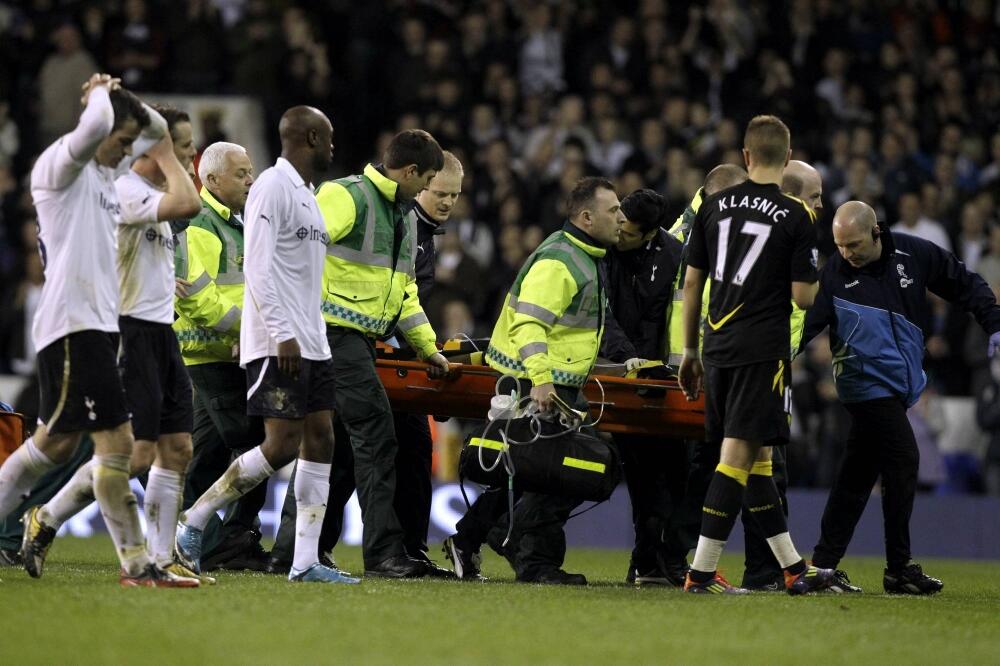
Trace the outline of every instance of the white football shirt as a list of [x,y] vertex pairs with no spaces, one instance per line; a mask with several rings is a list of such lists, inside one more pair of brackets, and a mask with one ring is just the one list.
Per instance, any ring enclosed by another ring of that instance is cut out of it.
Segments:
[[158,206],[165,193],[132,169],[114,182],[121,207],[121,217],[118,229],[118,243],[117,262],[120,290],[120,314],[155,323],[172,324],[174,317],[173,301],[175,285],[174,276],[174,244],[169,221],[157,222]]
[[[121,212],[114,183],[116,177],[131,165],[132,159],[127,157],[115,168],[99,166],[93,158],[101,141],[111,133],[114,115],[107,89],[99,87],[92,91],[78,127],[48,147],[37,160],[31,172],[31,191],[39,224],[39,248],[44,266],[45,280],[33,326],[33,333],[36,349],[41,350],[62,337],[83,330],[118,332],[119,287],[116,266],[116,234]],[[163,136],[167,125],[160,115],[147,106],[151,121],[133,145],[134,156],[142,154]]]
[[331,355],[321,311],[322,297],[321,283],[329,238],[311,186],[306,184],[292,165],[282,157],[274,166],[261,173],[250,189],[244,216],[245,226],[244,267],[245,287],[240,339],[241,366],[245,367],[248,362],[277,354],[277,343],[297,339],[303,358],[316,361],[329,359]]

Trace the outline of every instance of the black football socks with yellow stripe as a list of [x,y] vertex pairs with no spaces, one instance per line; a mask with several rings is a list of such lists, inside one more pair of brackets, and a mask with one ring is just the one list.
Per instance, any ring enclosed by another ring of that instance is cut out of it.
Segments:
[[782,508],[780,497],[772,475],[772,461],[754,463],[749,474],[746,490],[746,505],[750,514],[762,531],[780,566],[794,576],[806,570],[806,564],[794,547],[788,531],[787,520]]
[[699,583],[709,582],[715,575],[719,559],[741,509],[747,488],[748,472],[720,462],[717,467],[707,491],[703,507],[701,531],[690,573],[692,581]]

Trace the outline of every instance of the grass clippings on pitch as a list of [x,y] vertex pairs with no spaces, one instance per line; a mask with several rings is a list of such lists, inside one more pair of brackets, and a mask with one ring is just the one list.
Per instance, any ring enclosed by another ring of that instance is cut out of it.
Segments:
[[[928,572],[945,580],[945,592],[933,598],[889,597],[881,592],[881,563],[874,559],[851,558],[844,563],[854,582],[867,589],[864,595],[793,598],[783,594],[762,594],[739,598],[685,595],[676,590],[631,588],[622,584],[628,554],[620,551],[572,550],[568,557],[566,570],[584,572],[593,583],[587,588],[558,588],[516,584],[502,559],[487,553],[484,568],[493,581],[483,584],[436,581],[365,581],[359,586],[292,585],[280,576],[220,572],[218,586],[195,590],[119,589],[110,540],[60,538],[54,545],[42,580],[32,580],[21,570],[0,568],[0,664],[373,664],[498,664],[570,663],[579,666],[594,664],[996,664],[1000,658],[1000,563],[974,563],[942,560],[923,562]],[[336,554],[341,567],[357,573],[361,569],[359,549],[341,547]],[[735,556],[723,562],[731,573],[739,569]]]

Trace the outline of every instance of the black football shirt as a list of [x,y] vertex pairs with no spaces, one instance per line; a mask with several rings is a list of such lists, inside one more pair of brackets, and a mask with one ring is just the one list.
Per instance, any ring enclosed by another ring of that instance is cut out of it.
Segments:
[[791,282],[816,282],[817,253],[814,214],[801,200],[783,193],[777,185],[747,181],[706,198],[701,204],[691,230],[688,249],[688,265],[706,271],[711,286],[707,319],[705,323],[703,352],[705,360],[719,367],[730,367],[789,358],[790,341]]

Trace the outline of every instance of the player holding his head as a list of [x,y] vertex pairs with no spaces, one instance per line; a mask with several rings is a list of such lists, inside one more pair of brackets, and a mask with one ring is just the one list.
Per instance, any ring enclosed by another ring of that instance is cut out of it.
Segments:
[[[39,429],[0,469],[0,515],[6,515],[46,471],[70,458],[85,431],[90,433],[95,445],[92,469],[92,489],[116,547],[122,569],[120,583],[125,586],[197,587],[198,579],[178,577],[158,567],[147,555],[135,498],[129,486],[129,461],[133,446],[133,434],[118,364],[119,286],[116,271],[116,233],[121,220],[121,205],[113,182],[131,163],[132,150],[142,155],[165,136],[167,126],[162,117],[119,86],[118,80],[104,74],[94,74],[84,86],[83,103],[87,106],[76,128],[45,150],[32,169],[31,189],[39,220],[39,247],[45,267],[46,279],[33,327],[41,389]],[[37,520],[38,510],[27,513],[22,553],[26,569],[35,577],[41,575],[42,562],[56,531]]]
[[[803,309],[811,306],[816,292],[816,253],[812,211],[799,200],[782,193],[780,185],[790,154],[790,132],[783,122],[774,116],[756,116],[747,126],[743,153],[750,180],[704,199],[690,232],[683,312],[686,344],[678,378],[690,400],[696,397],[706,376],[706,440],[722,440],[721,456],[704,501],[701,535],[685,587],[686,591],[704,593],[745,593],[717,574],[717,563],[745,498],[785,574],[786,590],[792,595],[827,588],[835,572],[809,567],[794,548],[771,472],[771,446],[786,444],[789,435],[790,329],[791,300]],[[703,286],[708,276],[712,279],[704,347],[704,368],[698,350]]]
[[[192,425],[191,388],[171,325],[174,318],[174,257],[170,220],[191,218],[199,210],[199,198],[187,171],[195,155],[190,120],[186,113],[167,107],[155,107],[165,120],[169,131],[116,180],[115,185],[122,212],[118,232],[118,272],[120,292],[121,363],[128,404],[136,440],[130,464],[130,476],[149,474],[144,501],[149,555],[158,567],[190,578],[194,574],[173,560],[173,542],[185,471],[191,456],[190,432]],[[31,510],[28,517],[48,529],[38,530],[33,544],[30,536],[26,541],[36,557],[28,563],[40,576],[47,546],[44,540],[94,499],[92,490],[94,461],[87,462],[49,503]]]

